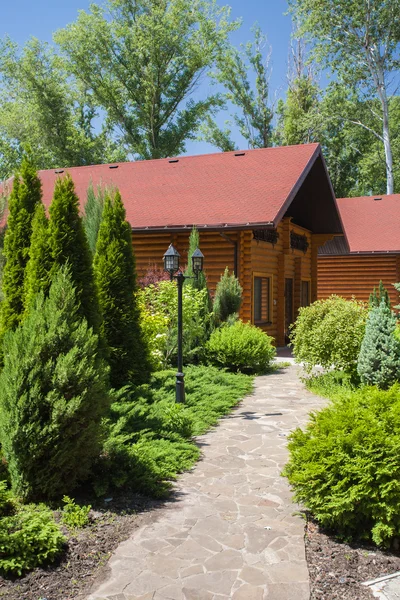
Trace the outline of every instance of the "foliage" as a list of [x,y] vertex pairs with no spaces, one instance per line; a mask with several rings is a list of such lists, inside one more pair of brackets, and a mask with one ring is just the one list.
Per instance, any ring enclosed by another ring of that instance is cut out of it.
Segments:
[[139,290],[136,295],[138,308],[140,313],[139,320],[143,338],[145,340],[149,353],[149,358],[152,371],[160,370],[164,368],[166,344],[168,336],[168,330],[170,322],[169,316],[163,312],[156,312],[152,307],[150,303],[146,305],[146,298],[147,294]]
[[96,333],[99,329],[100,317],[89,248],[79,212],[79,201],[75,191],[72,179],[68,173],[65,177],[57,179],[52,202],[49,210],[50,216],[48,236],[52,262],[52,275],[61,267],[68,264],[73,287],[75,288],[76,298],[79,314],[87,319],[88,325],[94,329]]
[[387,194],[394,192],[393,170],[393,152],[390,138],[389,113],[389,87],[393,80],[393,75],[398,68],[398,53],[400,45],[400,32],[397,18],[400,8],[400,1],[396,0],[375,4],[368,2],[361,3],[356,0],[334,4],[329,0],[289,0],[289,6],[301,23],[300,34],[307,35],[314,47],[314,57],[332,70],[340,82],[353,89],[361,102],[365,99],[377,99],[380,104],[374,127],[369,127],[356,112],[350,121],[362,128],[367,128],[380,143],[385,155],[387,184]]
[[0,571],[6,574],[19,575],[40,565],[52,562],[62,551],[65,539],[59,527],[54,520],[52,511],[43,505],[30,505],[19,508],[15,515],[0,518]]
[[4,296],[1,313],[1,326],[2,334],[9,329],[14,329],[18,324],[24,311],[24,285],[25,269],[27,264],[32,230],[32,219],[37,205],[41,200],[41,182],[30,159],[25,156],[21,168],[21,179],[18,174],[14,180],[9,202],[9,211],[4,241],[4,254],[6,261],[3,272],[2,283],[2,289]]
[[337,296],[332,296],[325,300],[319,300],[307,307],[300,308],[298,317],[294,325],[290,336],[294,354],[297,362],[302,362],[306,372],[310,372],[317,365],[327,368],[334,367],[353,374],[356,369],[357,360],[365,330],[365,325],[367,314],[367,307],[362,303],[354,299],[349,301]]
[[58,54],[47,44],[34,38],[30,39],[22,49],[7,37],[0,44],[0,180],[9,177],[15,169],[20,167],[22,151],[28,144],[37,167],[41,169],[94,164],[126,159],[126,155],[110,136],[110,129],[106,121],[100,129],[94,125],[100,113],[94,104],[92,95],[86,86],[75,80]]
[[101,433],[101,420],[108,408],[109,400],[107,389],[107,368],[98,357],[98,339],[78,313],[76,296],[68,270],[64,268],[55,276],[47,300],[40,291],[35,305],[15,332],[7,332],[4,341],[4,367],[0,375],[0,437],[4,454],[7,461],[14,494],[25,499],[50,499],[59,497],[73,490],[78,483],[86,479],[94,457],[98,455]]
[[16,504],[15,500],[12,496],[10,490],[8,490],[7,481],[0,481],[0,519],[6,516],[14,513],[16,508]]
[[242,288],[234,274],[230,275],[228,267],[227,266],[217,285],[214,298],[213,308],[215,320],[217,324],[227,321],[229,316],[238,313],[242,302]]
[[318,87],[311,77],[302,74],[290,83],[285,102],[282,100],[279,101],[277,110],[279,117],[276,134],[278,141],[281,145],[292,145],[308,143],[316,141],[315,122],[316,120],[315,115],[319,108]]
[[185,281],[185,285],[190,285],[198,289],[207,288],[207,283],[205,273],[204,271],[199,272],[197,278],[194,275],[192,267],[192,260],[191,258],[196,249],[200,249],[200,238],[198,230],[194,225],[189,236],[189,244],[187,260],[187,267],[184,274],[187,278],[192,278]]
[[[177,287],[175,281],[162,281],[157,285],[151,285],[138,292],[140,305],[144,306],[148,316],[145,317],[145,327],[151,335],[148,342],[153,351],[153,357],[160,361],[164,368],[169,366],[176,360],[177,352]],[[191,286],[183,286],[183,355],[184,363],[189,363],[202,355],[204,348],[212,315],[203,311],[207,299],[208,289],[197,290]],[[160,324],[161,330],[157,332],[156,324]]]
[[36,208],[32,223],[32,229],[31,242],[29,250],[29,259],[26,266],[24,285],[24,302],[25,310],[29,309],[39,291],[43,291],[46,296],[50,286],[50,275],[52,264],[48,235],[48,220],[45,213],[45,209],[42,203],[39,203]]
[[111,407],[110,418],[108,424],[109,432],[102,456],[96,466],[95,475],[95,485],[98,493],[104,493],[111,488],[128,487],[138,492],[147,493],[158,497],[166,494],[170,487],[169,481],[175,479],[177,474],[191,467],[200,455],[199,449],[190,441],[190,436],[202,434],[218,421],[219,417],[229,412],[252,388],[252,378],[246,375],[226,373],[217,368],[192,366],[187,368],[185,375],[186,393],[186,405],[175,404],[175,371],[161,371],[154,374],[149,385],[144,385],[137,388],[121,390]]
[[379,283],[378,291],[375,287],[369,298],[369,304],[370,308],[379,307],[382,301],[383,300],[386,305],[390,310],[391,304],[389,295],[387,289],[383,285],[382,279]]
[[345,537],[370,538],[378,545],[385,545],[400,534],[400,520],[398,509],[400,498],[400,439],[399,435],[400,387],[396,385],[386,392],[368,386],[356,391],[342,389],[339,398],[322,410],[312,414],[304,432],[298,428],[291,434],[289,443],[290,459],[284,471],[295,491],[296,500],[303,503],[322,525],[334,528],[335,532]]
[[138,284],[140,288],[144,288],[150,285],[156,285],[161,281],[165,281],[170,279],[169,274],[163,270],[164,269],[155,264],[151,265],[149,261],[148,268],[144,275],[138,278]]
[[[241,134],[248,143],[250,148],[264,148],[272,145],[272,126],[273,112],[269,105],[269,68],[270,50],[267,45],[267,40],[259,27],[255,26],[252,30],[254,34],[254,41],[247,44],[238,51],[233,45],[220,54],[217,63],[218,69],[214,76],[227,90],[226,99],[241,110],[239,114],[234,114],[234,120]],[[211,120],[203,129],[203,135],[207,140],[221,148],[222,151],[233,150],[235,145],[229,139],[229,130],[221,131]],[[255,81],[254,88],[251,81],[254,77]],[[251,79],[248,77],[251,72]]]
[[83,223],[89,246],[92,255],[96,254],[95,253],[97,240],[103,213],[104,204],[106,192],[103,187],[99,185],[95,191],[91,182],[87,191],[87,198],[84,210]]
[[91,93],[98,104],[106,112],[108,122],[122,132],[122,141],[129,152],[146,159],[173,156],[185,151],[185,141],[193,138],[201,121],[221,104],[219,94],[202,99],[194,99],[193,92],[200,78],[214,62],[218,52],[225,47],[228,33],[238,25],[229,21],[229,9],[218,7],[215,1],[193,0],[171,0],[167,1],[143,0],[133,3],[128,0],[108,0],[103,7],[91,3],[89,14],[81,10],[76,22],[56,34],[55,38],[69,61],[69,67],[74,74]]
[[62,500],[64,504],[62,511],[61,518],[62,523],[66,525],[70,530],[79,529],[85,527],[89,522],[89,513],[91,509],[90,505],[85,506],[81,506],[77,505],[75,501],[68,496],[65,495]]
[[126,219],[126,215],[120,194],[117,190],[113,198],[105,197],[103,213],[97,241],[93,265],[100,307],[103,317],[101,329],[103,337],[109,349],[110,379],[112,386],[117,388],[130,383],[140,384],[148,380],[150,369],[148,351],[139,322],[140,313],[136,302],[136,274],[135,259],[132,245],[131,228]]
[[357,370],[360,376],[362,383],[369,385],[375,385],[382,389],[386,389],[395,382],[400,379],[400,342],[394,335],[396,329],[397,321],[396,317],[387,304],[386,296],[383,296],[379,306],[374,306],[369,313],[366,325],[365,335],[362,342],[358,359]]
[[[400,283],[397,283],[393,284],[395,288],[399,293],[400,291]],[[395,309],[400,310],[400,305],[398,305],[394,307]]]
[[275,349],[273,345],[273,339],[259,328],[249,323],[244,323],[240,320],[230,326],[223,326],[213,332],[206,346],[206,354],[211,363],[217,366],[227,368],[232,371],[239,370],[252,373],[263,372],[268,367],[270,362],[275,355]]

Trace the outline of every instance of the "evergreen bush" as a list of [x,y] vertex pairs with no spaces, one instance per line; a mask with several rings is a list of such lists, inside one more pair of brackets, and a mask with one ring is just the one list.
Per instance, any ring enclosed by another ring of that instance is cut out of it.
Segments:
[[32,231],[31,242],[29,250],[29,259],[26,268],[24,286],[24,300],[25,310],[28,310],[35,298],[37,293],[42,290],[46,296],[50,286],[50,274],[52,266],[52,262],[48,237],[48,220],[45,213],[45,209],[42,203],[37,205],[34,217],[32,223]]
[[226,322],[231,315],[236,315],[239,311],[242,301],[242,288],[234,274],[230,275],[228,267],[227,266],[224,272],[217,284],[213,304],[213,310],[216,324]]
[[229,326],[225,325],[214,331],[211,335],[206,347],[206,354],[209,360],[213,365],[227,368],[232,371],[238,370],[252,373],[263,372],[269,365],[276,352],[273,343],[273,339],[260,329],[249,323],[244,323],[241,321],[236,321],[233,325]]
[[386,392],[374,387],[364,387],[356,391],[342,388],[337,399],[322,410],[311,414],[311,418],[304,431],[298,428],[289,437],[290,460],[283,471],[294,489],[296,501],[303,503],[321,524],[330,528],[343,537],[370,538],[378,545],[388,545],[393,538],[400,536],[400,514],[398,508],[400,504],[400,386],[397,384]]
[[52,263],[53,261],[52,276],[62,266],[69,265],[72,284],[75,290],[79,314],[87,319],[89,325],[97,334],[100,326],[100,317],[97,296],[95,287],[89,248],[79,211],[79,201],[75,192],[72,178],[68,174],[56,181],[53,199],[49,210],[50,216],[48,231],[48,236]]
[[361,346],[358,359],[357,370],[362,383],[369,385],[376,385],[382,389],[386,389],[395,382],[400,379],[400,341],[396,338],[395,334],[397,323],[397,319],[390,309],[384,296],[379,305],[372,308],[368,316],[365,333]]
[[132,243],[131,228],[125,217],[125,210],[118,190],[113,198],[105,197],[103,216],[99,231],[93,265],[97,287],[100,307],[103,316],[102,335],[109,348],[110,380],[112,385],[117,388],[129,383],[140,384],[148,380],[151,368],[148,356],[148,348],[145,343],[139,321],[140,313],[136,298],[136,269]]
[[307,307],[300,308],[299,314],[290,335],[293,352],[297,362],[302,362],[306,372],[310,372],[315,366],[319,365],[325,368],[336,368],[352,374],[356,373],[358,356],[365,331],[365,324],[368,312],[366,307],[363,303],[353,299],[349,301],[337,296],[332,296],[325,300],[319,300]]
[[384,300],[385,304],[387,305],[390,310],[391,304],[389,294],[387,290],[383,285],[382,279],[380,280],[378,290],[375,287],[369,298],[369,304],[370,308],[379,307],[382,300]]
[[97,239],[102,217],[106,192],[103,187],[99,185],[95,191],[91,182],[87,191],[87,198],[84,210],[83,223],[91,253],[94,257],[96,247]]
[[21,173],[15,177],[9,201],[9,211],[5,233],[3,254],[6,260],[3,270],[2,283],[3,300],[1,310],[1,328],[2,336],[8,329],[14,329],[20,321],[24,310],[24,285],[25,271],[28,260],[32,229],[32,221],[36,206],[41,202],[41,183],[31,162],[28,157],[24,157],[21,166]]
[[99,453],[101,433],[101,420],[108,407],[109,398],[106,385],[107,379],[107,368],[98,357],[98,339],[78,312],[76,296],[68,270],[64,268],[56,274],[47,299],[41,291],[27,317],[15,332],[8,331],[4,339],[4,367],[0,375],[0,437],[4,454],[7,461],[13,492],[24,500],[49,499],[58,498],[71,491],[87,477],[93,460]]

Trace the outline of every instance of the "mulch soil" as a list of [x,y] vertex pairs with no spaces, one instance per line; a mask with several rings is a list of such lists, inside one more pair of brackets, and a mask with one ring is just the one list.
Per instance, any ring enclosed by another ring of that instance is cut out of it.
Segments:
[[89,526],[81,530],[75,535],[64,531],[68,537],[68,543],[63,554],[59,557],[58,561],[45,568],[38,568],[21,577],[15,578],[4,578],[0,576],[0,599],[15,600],[68,600],[85,598],[94,580],[102,579],[106,573],[104,567],[108,559],[119,543],[127,539],[134,529],[140,526],[161,503],[139,496],[125,497],[110,501],[90,512],[91,522]]
[[363,543],[351,544],[344,543],[320,529],[314,521],[308,520],[306,527],[306,554],[310,576],[311,595],[309,600],[372,600],[374,596],[370,590],[360,583],[400,571],[400,556],[399,552],[384,551]]

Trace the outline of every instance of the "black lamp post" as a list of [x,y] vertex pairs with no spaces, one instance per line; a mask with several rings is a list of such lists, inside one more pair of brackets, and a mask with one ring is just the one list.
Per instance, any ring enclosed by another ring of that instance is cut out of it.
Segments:
[[[164,270],[170,274],[170,279],[176,279],[178,287],[178,359],[177,361],[178,371],[176,375],[176,403],[185,403],[184,377],[183,370],[182,335],[182,291],[184,280],[187,279],[179,269],[179,261],[180,255],[171,243],[163,258],[164,262]],[[200,250],[197,248],[192,255],[192,269],[196,279],[203,268],[203,261],[204,257]]]

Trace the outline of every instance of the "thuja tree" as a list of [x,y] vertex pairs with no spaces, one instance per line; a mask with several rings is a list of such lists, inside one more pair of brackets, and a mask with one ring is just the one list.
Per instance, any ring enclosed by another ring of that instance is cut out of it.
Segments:
[[100,325],[99,311],[89,248],[79,211],[79,201],[74,189],[72,178],[68,174],[63,178],[59,178],[56,183],[53,200],[49,209],[50,217],[48,235],[52,265],[52,273],[56,272],[59,267],[68,264],[70,268],[71,281],[76,291],[76,298],[80,315],[86,317],[90,326],[97,332]]
[[41,291],[26,318],[16,330],[7,332],[4,339],[4,367],[0,377],[0,431],[3,451],[8,464],[13,491],[24,500],[49,500],[70,492],[87,477],[93,460],[100,453],[101,421],[107,411],[109,400],[107,389],[107,368],[98,356],[98,338],[88,326],[87,321],[79,315],[79,304],[68,268],[63,268],[55,275],[47,299]]
[[207,284],[206,277],[204,271],[200,272],[197,277],[194,277],[194,273],[192,267],[192,255],[198,247],[200,250],[200,239],[198,229],[195,227],[193,227],[189,237],[188,262],[185,274],[186,277],[191,278],[184,281],[186,285],[191,285],[197,289],[202,289],[207,288]]
[[392,384],[400,379],[400,342],[394,335],[396,329],[397,321],[396,317],[387,305],[383,297],[378,307],[373,307],[368,316],[364,338],[362,342],[357,367],[362,383],[369,385],[376,385],[383,389],[387,389]]
[[218,324],[227,321],[230,316],[238,314],[242,301],[242,288],[238,280],[234,274],[229,274],[229,270],[227,266],[217,285],[214,300],[214,311],[215,319]]
[[3,272],[2,283],[2,288],[4,296],[1,314],[2,332],[17,327],[24,309],[24,284],[25,270],[29,256],[29,251],[32,229],[32,221],[34,212],[37,205],[41,200],[41,183],[29,158],[25,157],[21,166],[21,173],[15,177],[13,188],[9,201],[9,211],[4,241],[4,255],[6,260]]
[[42,290],[47,295],[50,285],[50,273],[52,265],[48,235],[48,220],[46,216],[44,207],[41,203],[37,205],[32,224],[32,230],[31,243],[29,251],[29,259],[26,268],[24,287],[24,298],[25,310],[29,309],[37,293]]
[[136,300],[136,267],[132,244],[131,228],[126,219],[125,209],[119,192],[115,191],[113,198],[106,196],[104,204],[103,216],[99,231],[93,265],[100,307],[103,316],[102,325],[102,335],[109,349],[110,379],[112,385],[117,388],[129,383],[139,384],[148,380],[150,370],[148,352],[144,342],[139,322],[139,310]]
[[391,304],[389,294],[387,290],[384,286],[381,279],[378,289],[374,288],[373,292],[370,295],[369,299],[369,303],[370,307],[378,307],[383,299],[385,303],[390,310]]
[[87,199],[84,211],[83,222],[90,250],[93,256],[95,252],[98,234],[101,222],[104,205],[105,191],[101,186],[98,186],[96,191],[91,183],[87,192]]

